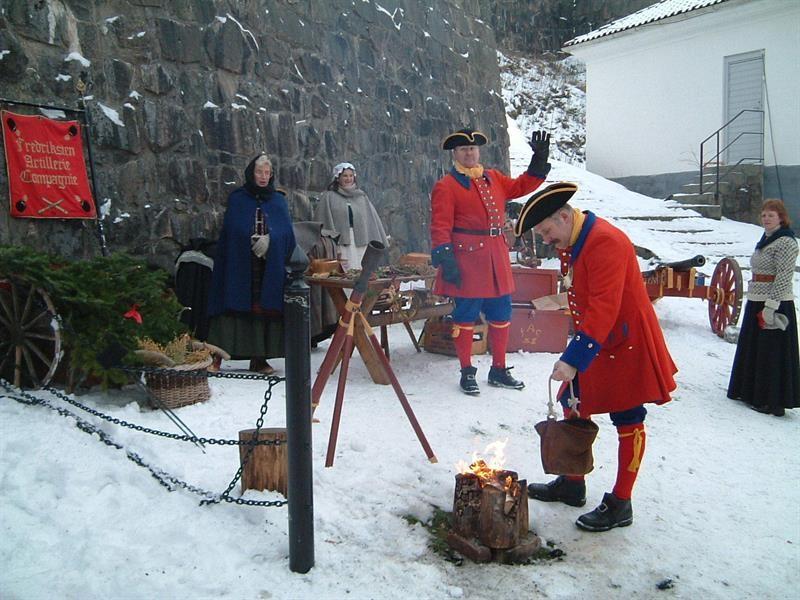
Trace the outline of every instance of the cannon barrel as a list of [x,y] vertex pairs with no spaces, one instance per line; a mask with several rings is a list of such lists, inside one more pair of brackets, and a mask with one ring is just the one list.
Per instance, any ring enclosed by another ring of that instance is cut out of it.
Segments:
[[692,268],[697,267],[702,267],[706,262],[705,256],[697,255],[695,257],[681,261],[660,264],[654,269],[642,272],[642,274],[645,278],[654,275],[663,269],[670,268],[674,271],[688,271]]
[[705,266],[706,261],[705,257],[701,255],[696,255],[695,257],[679,261],[668,263],[661,263],[652,271],[657,271],[666,268],[671,268],[675,271],[687,271],[692,268]]
[[369,279],[378,266],[383,257],[383,252],[386,248],[382,243],[373,240],[368,243],[367,248],[361,262],[361,273],[354,286],[354,291],[358,292],[361,294],[365,293],[368,287]]

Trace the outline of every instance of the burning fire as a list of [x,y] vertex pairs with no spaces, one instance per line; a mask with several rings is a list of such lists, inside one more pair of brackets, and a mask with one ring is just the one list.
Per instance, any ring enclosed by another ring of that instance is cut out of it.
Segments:
[[513,481],[512,477],[508,476],[501,482],[499,472],[504,470],[505,462],[505,448],[509,438],[504,439],[506,440],[493,442],[486,446],[483,452],[486,458],[480,457],[477,453],[473,453],[472,461],[469,465],[464,461],[459,461],[456,467],[459,473],[472,473],[478,477],[481,487],[489,485],[508,492],[513,487]]

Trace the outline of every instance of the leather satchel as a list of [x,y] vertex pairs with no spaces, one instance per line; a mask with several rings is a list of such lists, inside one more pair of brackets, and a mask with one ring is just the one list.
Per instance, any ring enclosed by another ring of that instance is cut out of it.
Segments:
[[549,397],[547,419],[536,424],[535,429],[540,436],[541,456],[543,468],[546,474],[565,475],[585,475],[593,470],[593,461],[592,446],[599,429],[596,423],[588,419],[580,418],[577,408],[578,399],[573,395],[572,382],[570,382],[570,406],[578,417],[558,420],[554,408],[551,385],[548,385]]

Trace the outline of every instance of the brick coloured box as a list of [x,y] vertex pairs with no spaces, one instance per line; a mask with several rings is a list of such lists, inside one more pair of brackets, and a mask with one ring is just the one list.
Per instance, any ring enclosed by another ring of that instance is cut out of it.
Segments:
[[[422,346],[429,352],[453,356],[457,355],[452,335],[452,320],[444,317],[434,317],[426,321],[422,338]],[[487,335],[488,325],[484,322],[474,324],[473,334],[472,355],[483,354],[487,352],[488,344]]]
[[528,352],[545,352],[560,353],[565,349],[571,325],[571,316],[561,311],[534,311],[524,308],[514,308],[512,312],[512,318],[509,330],[509,340],[507,351],[512,352],[520,350]]
[[523,302],[527,303],[536,298],[557,293],[559,273],[559,270],[526,267],[518,265],[512,265],[512,274],[516,289],[512,296],[512,302]]

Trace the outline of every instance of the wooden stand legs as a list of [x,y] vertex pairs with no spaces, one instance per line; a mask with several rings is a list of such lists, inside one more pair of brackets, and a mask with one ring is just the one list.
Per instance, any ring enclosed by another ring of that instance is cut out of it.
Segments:
[[341,363],[326,460],[326,468],[333,465],[349,364],[353,348],[356,323],[357,318],[363,331],[368,338],[379,361],[380,367],[388,378],[430,462],[438,462],[422,430],[379,342],[366,319],[360,311],[361,295],[355,290],[347,304],[345,313],[339,321],[339,325],[320,368],[317,378],[312,389],[312,407],[317,408],[323,390],[341,352]]

